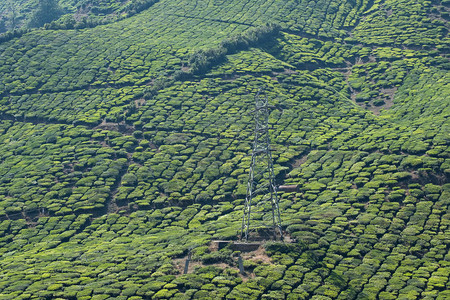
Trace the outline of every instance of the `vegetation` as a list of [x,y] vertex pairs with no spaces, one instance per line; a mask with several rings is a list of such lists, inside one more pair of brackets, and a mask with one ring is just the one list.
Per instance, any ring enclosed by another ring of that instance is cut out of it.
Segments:
[[115,0],[33,0],[21,0],[17,1],[7,0],[0,4],[0,11],[3,11],[1,22],[0,33],[7,31],[14,31],[28,27],[40,27],[44,26],[49,29],[67,29],[93,27],[99,25],[113,22],[133,15],[142,11],[157,2],[157,0],[133,0],[129,1]]
[[49,23],[54,20],[59,18],[59,17],[62,13],[61,9],[56,1],[57,0],[39,0],[38,8],[32,17],[30,24],[34,27],[40,27],[47,23]]
[[[396,0],[376,1],[319,1],[315,3],[290,0],[252,1],[61,1],[57,4],[65,11],[59,19],[31,31],[10,32],[0,45],[0,279],[0,299],[60,298],[73,299],[447,299],[450,285],[450,186],[449,119],[448,2]],[[267,243],[260,258],[244,255],[227,247],[214,252],[209,246],[211,239],[237,240],[244,204],[254,125],[251,115],[255,95],[262,86],[274,107],[269,118],[275,173],[278,184],[298,184],[298,191],[279,193],[283,227],[294,243]],[[14,27],[9,16],[3,22],[5,29],[20,28],[35,14],[38,1],[15,1]],[[192,252],[192,271],[182,275],[187,252]],[[239,275],[237,260],[242,255],[246,276]]]

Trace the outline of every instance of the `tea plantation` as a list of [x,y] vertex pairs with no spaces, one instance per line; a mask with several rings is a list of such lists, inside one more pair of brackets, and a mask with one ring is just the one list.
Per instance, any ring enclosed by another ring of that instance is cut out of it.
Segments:
[[[450,123],[449,0],[398,0],[239,0],[124,0],[23,0],[0,2],[0,266],[0,299],[441,299],[450,299]],[[240,232],[252,150],[254,97],[261,87],[273,106],[269,120],[274,169],[278,185],[298,185],[297,191],[279,192],[282,226],[291,243],[267,242],[256,252],[244,254],[227,247],[217,251],[210,246],[212,240],[237,240]],[[44,2],[51,2],[59,10],[48,23],[33,25]],[[188,253],[193,254],[188,274],[182,272]],[[239,273],[238,256],[242,255],[245,274]]]

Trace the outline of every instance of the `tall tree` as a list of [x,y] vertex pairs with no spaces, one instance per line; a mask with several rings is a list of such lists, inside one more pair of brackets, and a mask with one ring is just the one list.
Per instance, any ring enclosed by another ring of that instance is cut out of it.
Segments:
[[0,18],[0,33],[7,31],[6,27],[6,23],[5,18],[4,20],[1,16]]
[[49,23],[59,18],[62,13],[62,9],[59,6],[57,0],[39,0],[38,8],[34,14],[31,20],[30,25],[32,27],[40,27],[47,23]]

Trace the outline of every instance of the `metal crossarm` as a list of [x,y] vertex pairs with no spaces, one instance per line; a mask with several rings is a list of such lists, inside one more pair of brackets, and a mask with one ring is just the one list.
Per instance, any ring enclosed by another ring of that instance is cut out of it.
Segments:
[[[268,105],[268,96],[262,97],[259,90],[255,98],[255,108],[252,112],[254,116],[255,124],[253,147],[246,196],[243,213],[241,232],[241,240],[248,242],[253,232],[261,228],[267,228],[271,229],[274,240],[278,238],[283,239],[278,197],[276,188],[270,144],[269,129],[268,123],[270,111],[274,106]],[[258,213],[258,217],[253,216]]]

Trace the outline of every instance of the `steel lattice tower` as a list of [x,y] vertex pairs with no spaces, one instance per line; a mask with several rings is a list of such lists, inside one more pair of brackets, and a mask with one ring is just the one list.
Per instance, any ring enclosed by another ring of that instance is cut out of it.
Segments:
[[268,96],[262,97],[259,90],[255,98],[255,108],[254,112],[255,127],[253,147],[251,158],[251,162],[247,187],[247,191],[244,208],[241,231],[241,240],[248,241],[252,232],[266,229],[271,229],[273,237],[276,241],[278,235],[283,240],[278,198],[270,146],[270,142],[268,122],[271,107],[268,103]]

